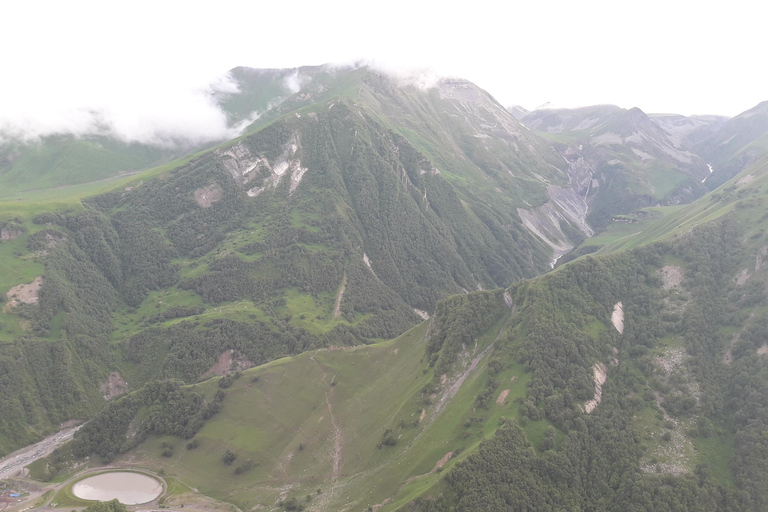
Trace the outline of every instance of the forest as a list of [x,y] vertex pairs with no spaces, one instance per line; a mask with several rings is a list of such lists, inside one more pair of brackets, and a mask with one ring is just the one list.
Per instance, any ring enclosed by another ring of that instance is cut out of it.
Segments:
[[[766,300],[763,285],[744,290],[733,285],[730,276],[738,258],[743,256],[742,231],[737,222],[728,217],[671,243],[667,242],[615,256],[580,260],[542,279],[514,284],[509,290],[520,312],[511,320],[517,323],[493,355],[499,365],[523,362],[532,376],[520,420],[504,420],[495,434],[447,476],[439,494],[430,493],[410,503],[403,510],[424,511],[532,510],[551,511],[580,510],[630,511],[765,510],[768,491],[764,480],[766,443],[758,437],[768,427],[763,389],[766,380],[765,359],[754,354],[765,342],[764,315],[743,333],[730,368],[721,363],[727,341],[719,328],[735,321],[739,306]],[[734,479],[722,479],[722,468],[698,463],[691,472],[675,475],[647,467],[648,451],[653,449],[637,420],[643,409],[663,410],[674,419],[697,418],[697,428],[684,434],[693,440],[734,435],[734,458],[725,462]],[[699,394],[687,399],[662,381],[652,353],[671,336],[682,338]],[[686,291],[691,295],[684,316],[664,312],[669,296],[661,292],[659,269],[670,258],[686,264]],[[591,362],[612,360],[602,392],[602,402],[588,415],[582,405],[594,393]],[[624,301],[626,315],[623,335],[614,329],[593,331],[594,319],[610,317],[611,307],[619,300]],[[541,445],[533,446],[520,426],[544,418],[551,424]]]

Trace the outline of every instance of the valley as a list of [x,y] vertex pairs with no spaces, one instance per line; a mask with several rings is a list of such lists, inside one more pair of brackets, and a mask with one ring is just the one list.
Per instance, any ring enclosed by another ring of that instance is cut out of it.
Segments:
[[[464,79],[441,80],[432,88],[418,88],[364,67],[332,70],[320,66],[288,70],[233,70],[241,91],[218,99],[234,125],[247,127],[238,138],[173,154],[100,143],[115,152],[99,166],[71,175],[56,148],[73,141],[49,140],[0,169],[0,183],[15,183],[0,199],[0,455],[0,500],[18,486],[35,489],[3,510],[86,508],[71,488],[83,476],[108,468],[143,471],[164,481],[163,495],[135,509],[366,511],[532,510],[763,510],[768,504],[763,432],[768,426],[766,336],[768,153],[764,103],[737,117],[656,115],[609,106],[510,113],[486,92]],[[283,87],[294,73],[303,77],[296,91]],[[85,422],[57,433],[62,422]],[[31,179],[51,167],[46,179]]]

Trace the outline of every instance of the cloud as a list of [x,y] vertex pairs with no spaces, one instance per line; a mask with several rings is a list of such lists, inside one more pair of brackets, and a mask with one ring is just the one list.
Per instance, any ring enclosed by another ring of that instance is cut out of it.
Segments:
[[161,73],[147,74],[117,72],[113,71],[95,78],[91,72],[88,80],[63,80],[58,83],[55,76],[41,84],[39,77],[31,83],[20,79],[0,97],[0,139],[19,139],[28,141],[55,134],[102,135],[113,137],[128,143],[136,142],[151,145],[169,147],[223,140],[237,135],[237,130],[228,125],[227,118],[215,100],[223,95],[237,92],[237,84],[226,74],[207,76],[171,76]]

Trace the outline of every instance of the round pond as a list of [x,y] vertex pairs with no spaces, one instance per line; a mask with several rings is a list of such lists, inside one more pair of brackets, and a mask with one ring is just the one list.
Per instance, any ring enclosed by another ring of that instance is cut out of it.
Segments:
[[100,474],[86,478],[76,483],[72,488],[72,492],[76,497],[87,500],[109,501],[115,499],[121,503],[127,505],[143,504],[151,501],[160,496],[163,490],[162,484],[154,478],[143,474],[121,471],[114,471]]

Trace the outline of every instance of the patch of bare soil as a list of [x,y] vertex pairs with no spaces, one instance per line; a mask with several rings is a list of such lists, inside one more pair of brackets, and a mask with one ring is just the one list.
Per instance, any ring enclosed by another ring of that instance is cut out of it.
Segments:
[[[664,435],[661,431],[649,432],[650,437],[655,439],[655,445],[648,455],[649,459],[641,463],[641,469],[646,472],[666,474],[679,476],[690,472],[689,462],[695,453],[695,448],[686,433],[696,424],[697,415],[681,420],[670,417],[664,407],[664,400],[660,392],[654,391],[656,403],[663,415],[664,422],[669,426],[664,429],[664,433],[669,433],[670,437],[665,441],[659,439]],[[685,364],[688,355],[683,348],[671,348],[656,358],[655,363],[658,376],[667,386],[672,382],[672,378],[686,382],[685,386],[686,392],[691,394],[698,402],[699,396],[699,384],[692,379]]]
[[310,359],[318,366],[322,372],[321,381],[330,388],[325,394],[327,408],[333,431],[334,439],[334,449],[332,461],[332,470],[331,481],[334,485],[338,482],[342,461],[342,453],[343,439],[342,432],[338,425],[333,412],[332,400],[335,389],[333,377],[330,383],[327,380],[327,374],[316,360],[313,355]]
[[[430,417],[430,423],[434,420],[441,411],[445,405],[449,403],[456,394],[465,380],[483,358],[491,351],[495,344],[495,339],[485,350],[472,360],[469,365],[465,370],[450,381],[451,386],[447,389],[441,392],[441,397]],[[502,328],[499,335],[500,335],[503,330]]]
[[344,273],[343,277],[336,299],[334,308],[333,319],[340,317],[340,309],[341,303],[345,289],[346,283],[346,273]]
[[38,295],[44,281],[42,276],[39,276],[34,279],[32,283],[19,285],[11,288],[7,293],[8,301],[6,308],[14,307],[20,304],[34,304],[38,302]]
[[594,398],[586,402],[584,406],[584,409],[587,414],[591,413],[601,401],[602,395],[602,386],[607,379],[606,368],[602,363],[596,363],[593,367],[593,378],[595,386],[595,393]]
[[230,349],[221,354],[217,362],[206,372],[200,377],[205,378],[215,375],[227,375],[235,371],[248,369],[253,367],[255,365],[245,357],[233,358],[234,350]]
[[682,282],[684,275],[684,270],[680,267],[669,265],[665,265],[660,271],[663,284],[663,289],[668,290],[674,288],[679,287]]
[[0,240],[3,241],[12,240],[22,235],[22,231],[9,228],[3,228],[0,232]]
[[221,186],[217,183],[212,184],[196,190],[194,194],[195,200],[199,206],[206,208],[210,207],[216,202],[222,199],[223,193]]
[[503,405],[510,391],[509,389],[504,389],[500,394],[496,401],[497,405]]
[[372,512],[376,512],[382,507],[388,503],[391,499],[392,498],[387,498],[380,504],[373,505],[372,508],[371,506]]
[[423,420],[426,414],[426,409],[422,409],[419,420],[419,423]]
[[736,280],[736,284],[739,286],[743,286],[746,282],[751,276],[751,275],[748,270],[749,269],[745,269],[737,276]]
[[425,321],[430,319],[430,315],[425,311],[414,308],[413,311],[418,315]]
[[622,302],[617,302],[612,313],[611,320],[613,324],[617,331],[621,334],[623,333],[624,325],[624,315],[623,306]]
[[749,183],[755,179],[755,175],[749,174],[737,180],[736,186],[741,186]]
[[764,355],[768,354],[768,344],[764,344],[757,350],[757,354],[760,355]]
[[445,464],[451,457],[453,454],[452,450],[451,452],[447,452],[436,464],[430,473],[434,473],[435,472],[440,468],[442,468]]
[[112,372],[106,382],[100,384],[100,388],[104,400],[109,400],[125,393],[128,389],[128,384],[119,372]]

